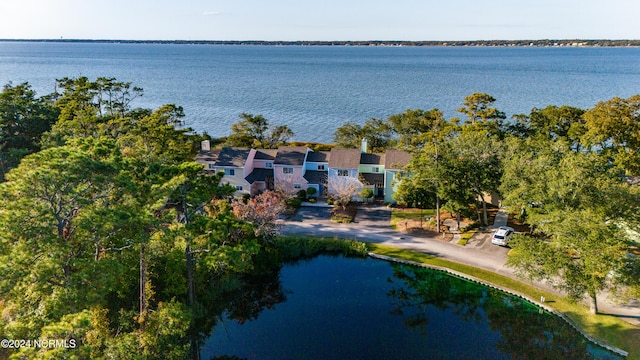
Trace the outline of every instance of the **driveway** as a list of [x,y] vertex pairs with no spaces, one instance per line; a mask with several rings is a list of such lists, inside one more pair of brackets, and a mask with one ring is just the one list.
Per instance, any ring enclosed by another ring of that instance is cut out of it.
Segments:
[[[560,294],[545,283],[537,282],[533,283],[516,277],[513,270],[505,265],[509,249],[491,244],[490,239],[494,229],[506,222],[506,213],[501,210],[502,214],[498,214],[496,223],[485,231],[476,234],[467,245],[463,246],[433,238],[419,237],[394,231],[390,226],[390,210],[382,206],[364,206],[359,209],[354,223],[347,224],[335,223],[329,220],[330,209],[317,207],[301,207],[295,216],[284,222],[280,232],[284,235],[302,235],[328,237],[334,237],[383,244],[420,252],[452,261],[487,270],[528,283],[556,294]],[[612,314],[640,327],[640,308],[638,303],[626,304],[618,304],[608,298],[600,298],[599,303],[600,313]]]

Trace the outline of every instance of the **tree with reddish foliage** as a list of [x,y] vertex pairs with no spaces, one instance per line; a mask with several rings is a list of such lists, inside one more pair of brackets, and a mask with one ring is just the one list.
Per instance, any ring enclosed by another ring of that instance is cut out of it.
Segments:
[[271,239],[277,234],[278,228],[277,219],[286,209],[283,196],[277,192],[271,191],[267,191],[248,200],[246,204],[240,201],[233,202],[233,212],[239,218],[253,224],[256,236],[260,236],[267,240]]

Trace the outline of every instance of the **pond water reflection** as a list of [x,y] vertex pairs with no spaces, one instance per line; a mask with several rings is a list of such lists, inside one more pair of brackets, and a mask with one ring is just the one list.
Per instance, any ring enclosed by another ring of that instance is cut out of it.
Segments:
[[319,256],[315,258],[284,265],[280,272],[280,281],[271,281],[267,291],[263,288],[267,300],[260,300],[255,292],[251,296],[258,312],[244,309],[226,312],[200,350],[202,359],[221,358],[248,359],[403,359],[418,358],[441,359],[557,359],[619,358],[601,349],[597,349],[561,319],[548,313],[541,313],[538,308],[520,299],[486,287],[431,270],[370,259]]

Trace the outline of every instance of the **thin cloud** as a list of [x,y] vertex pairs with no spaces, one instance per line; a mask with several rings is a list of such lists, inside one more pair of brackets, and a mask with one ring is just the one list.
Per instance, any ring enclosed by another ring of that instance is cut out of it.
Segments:
[[207,11],[202,14],[204,16],[215,16],[220,15],[223,13],[219,11]]

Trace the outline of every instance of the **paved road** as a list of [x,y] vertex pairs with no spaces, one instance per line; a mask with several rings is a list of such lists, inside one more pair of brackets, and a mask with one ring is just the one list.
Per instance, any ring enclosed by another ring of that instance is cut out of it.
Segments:
[[[342,224],[334,223],[329,220],[329,208],[305,207],[300,208],[296,215],[284,223],[280,233],[287,235],[304,235],[330,237],[335,237],[388,245],[416,251],[495,272],[502,275],[515,278],[513,270],[505,266],[507,255],[509,249],[491,244],[490,238],[495,228],[507,223],[507,214],[501,210],[498,214],[494,225],[484,231],[478,233],[464,246],[459,245],[434,238],[420,237],[398,232],[390,228],[390,210],[385,207],[367,206],[359,209],[356,222],[349,224]],[[636,302],[624,305],[616,304],[608,299],[599,299],[599,309],[601,313],[613,314],[640,327],[640,304]],[[560,294],[545,284],[537,282],[531,284],[556,294]]]

